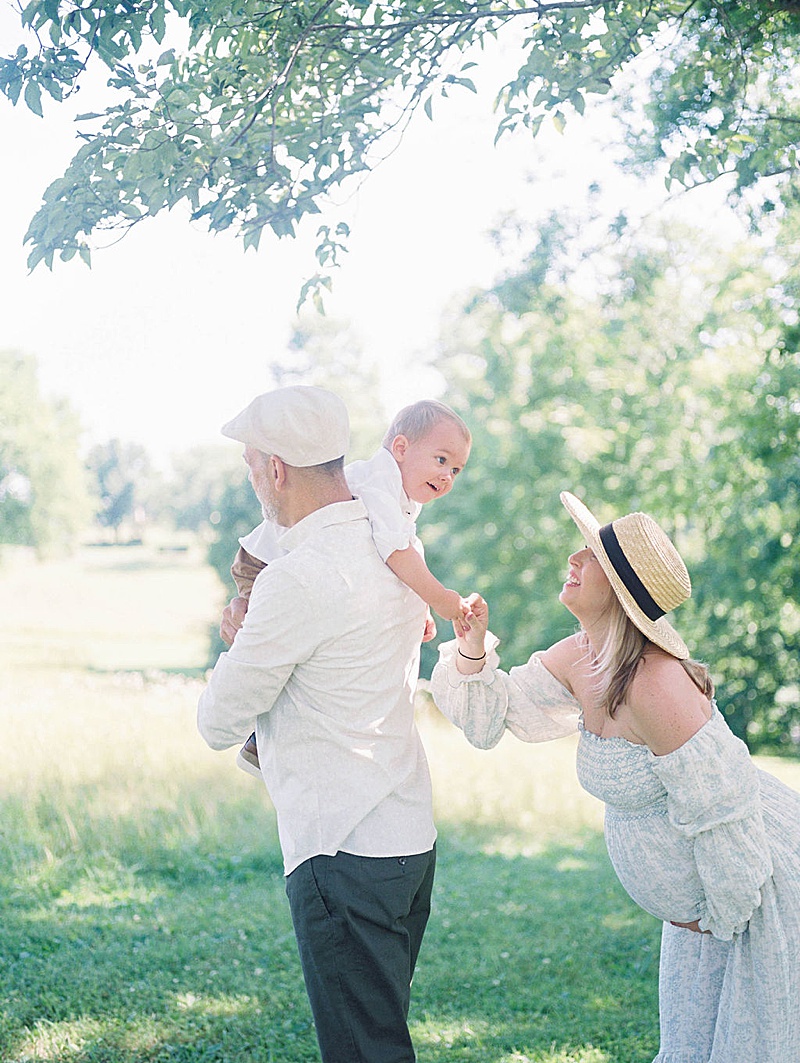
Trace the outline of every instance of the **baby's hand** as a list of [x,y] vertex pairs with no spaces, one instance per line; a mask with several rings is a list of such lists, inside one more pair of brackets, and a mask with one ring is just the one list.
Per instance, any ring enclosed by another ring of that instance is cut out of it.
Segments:
[[431,641],[436,636],[437,632],[436,624],[429,608],[426,615],[425,626],[422,641],[424,643]]
[[470,602],[462,598],[461,601],[461,609],[460,614],[452,620],[454,633],[458,639],[465,637],[470,630],[470,622],[474,617]]
[[466,610],[461,617],[453,621],[454,632],[457,638],[465,638],[470,632],[482,644],[488,628],[489,612],[487,603],[478,593],[472,593],[466,601],[462,600]]
[[467,616],[470,610],[467,602],[455,591],[449,590],[445,590],[436,600],[430,603],[437,614],[445,620],[454,622]]

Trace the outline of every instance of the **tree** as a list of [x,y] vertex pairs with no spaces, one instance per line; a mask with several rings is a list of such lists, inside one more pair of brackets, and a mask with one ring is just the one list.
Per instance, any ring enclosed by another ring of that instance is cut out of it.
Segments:
[[178,530],[209,532],[219,518],[221,499],[230,481],[241,474],[241,455],[221,443],[216,445],[196,446],[172,456],[170,469],[156,494],[151,494],[147,507],[160,519],[167,519]]
[[0,353],[0,542],[32,546],[41,556],[72,550],[89,517],[89,503],[85,473],[79,453],[80,427],[77,417],[65,401],[45,398],[40,392],[35,359],[19,353],[6,351]]
[[[800,627],[800,396],[800,327],[783,323],[773,330],[773,343],[752,378],[745,380],[726,410],[709,464],[712,505],[708,507],[705,533],[707,548],[696,570],[697,590],[693,604],[709,645],[714,647],[715,663],[726,676],[725,707],[732,726],[754,747],[780,748],[796,753],[800,737],[800,661],[797,650]],[[775,294],[787,295],[788,285]]]
[[[364,368],[359,343],[347,323],[326,317],[302,315],[291,338],[288,351],[281,361],[268,366],[268,376],[273,386],[310,385],[328,388],[338,394],[347,404],[351,425],[351,443],[348,460],[368,456],[379,444],[386,426],[380,411],[377,374]],[[216,507],[220,517],[215,524],[215,538],[208,550],[209,561],[224,585],[232,590],[230,567],[238,546],[238,539],[249,532],[263,519],[260,506],[242,468],[230,480]]]
[[229,571],[239,545],[238,539],[254,529],[263,519],[261,508],[243,469],[226,487],[220,497],[218,507],[219,519],[215,526],[216,534],[208,549],[208,561],[217,573],[222,583],[233,597],[235,586]]
[[98,505],[95,515],[99,524],[114,531],[115,541],[119,541],[121,528],[125,519],[130,519],[135,526],[142,526],[146,516],[142,503],[142,495],[145,483],[150,472],[150,461],[146,451],[141,445],[113,439],[105,443],[95,445],[89,453],[86,466],[93,476]]
[[350,421],[350,446],[347,461],[370,456],[379,444],[388,425],[379,398],[380,378],[376,365],[365,358],[361,342],[347,321],[311,313],[302,313],[298,318],[286,351],[279,362],[270,366],[270,372],[277,385],[284,386],[296,383],[310,384],[332,390],[346,402]]
[[[556,0],[527,4],[522,0],[415,0],[414,4],[365,0],[203,0],[149,0],[136,4],[80,4],[73,0],[30,0],[20,8],[22,24],[34,37],[0,62],[0,91],[42,115],[44,94],[60,101],[76,92],[96,61],[108,68],[116,100],[100,112],[81,115],[83,143],[65,173],[51,184],[29,229],[30,265],[79,256],[89,263],[91,234],[109,227],[125,229],[181,202],[216,231],[234,227],[255,248],[265,227],[280,236],[293,234],[300,219],[320,212],[325,195],[355,176],[367,174],[420,106],[432,117],[436,99],[455,89],[476,90],[471,74],[489,43],[511,26],[522,43],[522,61],[499,93],[498,137],[522,126],[535,135],[548,115],[560,129],[570,115],[583,113],[588,99],[626,91],[624,78],[643,49],[657,61],[636,69],[645,100],[640,157],[668,157],[670,179],[685,186],[733,172],[740,191],[773,176],[797,181],[798,106],[797,47],[800,36],[800,11],[795,0],[696,0],[623,0],[610,6],[600,0]],[[318,257],[324,268],[335,264],[347,236],[346,227],[322,226]]]
[[565,488],[585,499],[601,520],[639,508],[655,515],[679,544],[695,580],[695,599],[680,611],[679,626],[694,653],[708,659],[719,681],[719,704],[739,734],[753,744],[783,742],[796,748],[800,709],[796,646],[800,612],[796,575],[800,561],[800,360],[796,322],[798,270],[795,245],[786,247],[783,262],[766,260],[762,246],[751,245],[724,252],[701,235],[672,226],[645,239],[621,234],[613,264],[602,274],[563,218],[543,226],[520,265],[489,291],[476,293],[458,319],[447,323],[448,341],[440,359],[451,385],[444,397],[464,416],[474,433],[473,454],[454,491],[420,520],[430,567],[448,586],[483,592],[493,605],[493,628],[503,641],[505,661],[521,663],[530,652],[574,631],[574,621],[557,601],[569,551],[579,545],[557,499]]

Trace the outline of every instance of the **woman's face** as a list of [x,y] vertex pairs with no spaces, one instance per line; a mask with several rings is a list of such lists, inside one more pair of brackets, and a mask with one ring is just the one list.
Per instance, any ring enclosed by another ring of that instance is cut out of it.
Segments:
[[615,595],[610,583],[601,565],[590,548],[585,547],[568,557],[569,573],[558,599],[576,616],[584,627],[589,627],[603,616]]

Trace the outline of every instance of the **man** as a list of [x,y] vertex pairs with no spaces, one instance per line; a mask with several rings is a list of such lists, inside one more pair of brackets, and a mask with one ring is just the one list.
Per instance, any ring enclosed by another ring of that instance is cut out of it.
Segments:
[[252,485],[266,515],[285,528],[280,544],[289,552],[269,564],[257,577],[244,621],[228,653],[221,654],[199,703],[198,725],[203,738],[216,750],[242,743],[254,730],[264,779],[276,811],[292,917],[323,1063],[412,1063],[415,1059],[407,1024],[411,978],[429,913],[435,858],[429,767],[414,722],[413,701],[426,605],[385,566],[374,545],[364,505],[351,495],[342,467],[350,433],[346,408],[334,394],[315,387],[289,387],[259,396],[221,431],[242,443]]

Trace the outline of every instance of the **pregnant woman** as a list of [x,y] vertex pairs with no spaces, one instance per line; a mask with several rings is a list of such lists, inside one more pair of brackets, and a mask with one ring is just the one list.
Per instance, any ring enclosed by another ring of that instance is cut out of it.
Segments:
[[675,547],[655,521],[643,513],[631,513],[602,527],[582,502],[566,491],[561,498],[587,545],[569,557],[569,571],[559,599],[579,621],[579,631],[506,673],[499,668],[495,639],[488,630],[488,605],[474,594],[469,630],[441,648],[432,679],[433,696],[441,709],[480,749],[495,746],[507,729],[524,741],[542,741],[579,731],[577,766],[581,786],[606,803],[605,834],[610,857],[621,883],[634,901],[664,923],[659,978],[661,1046],[654,1063],[798,1063],[800,1059],[800,795],[754,765],[744,744],[731,733],[715,704],[708,669],[690,658],[684,642],[664,617],[692,593],[688,572]]

